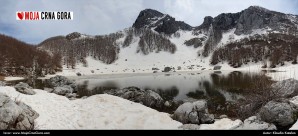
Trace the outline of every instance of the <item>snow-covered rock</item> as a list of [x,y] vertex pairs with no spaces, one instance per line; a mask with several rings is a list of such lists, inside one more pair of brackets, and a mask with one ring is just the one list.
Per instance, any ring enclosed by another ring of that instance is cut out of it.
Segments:
[[66,85],[65,86],[59,87],[55,87],[53,91],[53,93],[60,95],[65,95],[71,93],[73,93],[73,88],[69,87],[71,86]]
[[74,81],[72,81],[67,78],[63,76],[58,75],[54,77],[53,77],[48,80],[48,83],[50,87],[59,87],[67,85],[70,85],[71,87],[75,87],[75,85]]
[[293,124],[295,119],[294,118],[294,108],[292,104],[287,100],[283,99],[279,100],[276,100],[268,102],[265,106],[263,106],[259,112],[261,119],[262,120],[269,123],[273,123],[276,125],[283,126],[287,126]]
[[71,93],[75,93],[77,92],[77,88],[75,82],[63,76],[58,76],[60,75],[53,77],[48,80],[48,83],[50,87],[53,87],[53,89],[51,89],[45,88],[46,91],[58,94],[59,95],[68,95],[68,97],[68,98],[72,98],[74,97],[69,97],[70,96],[75,96]]
[[31,87],[26,83],[21,82],[15,85],[16,92],[17,91],[23,93],[24,94],[33,95],[36,93],[32,90],[34,89]]
[[284,96],[288,96],[297,95],[298,93],[298,80],[296,80],[292,78],[289,79],[280,81],[276,83],[272,84],[273,89],[281,95]]
[[187,123],[198,124],[209,123],[213,123],[214,121],[214,116],[209,114],[208,115],[207,102],[204,100],[200,100],[192,103],[188,102],[187,102],[179,106],[174,113],[174,114],[173,118],[176,120],[181,122],[185,124]]
[[257,118],[257,116],[252,116],[245,120],[244,121],[243,125],[240,126],[236,129],[252,130],[275,130],[277,129],[275,125],[271,123],[267,123]]
[[105,91],[105,93],[123,98],[131,101],[140,103],[146,106],[155,108],[159,108],[164,106],[164,101],[159,94],[151,90],[143,90],[136,87],[127,87],[129,88],[119,89],[114,89]]
[[0,82],[0,86],[5,86],[7,84],[5,82],[1,81]]
[[182,125],[180,122],[175,121],[169,117],[168,113],[162,113],[137,103],[132,102],[118,97],[105,94],[94,95],[89,97],[85,99],[78,99],[70,101],[70,100],[63,96],[61,96],[41,90],[33,90],[37,93],[34,95],[24,95],[16,92],[14,88],[10,87],[0,87],[0,92],[6,94],[13,99],[17,97],[32,108],[34,110],[39,113],[40,116],[36,119],[36,124],[38,127],[38,129],[178,129],[178,127]]
[[296,96],[294,97],[289,100],[291,103],[297,107],[298,107],[298,96]]
[[228,130],[235,129],[241,126],[243,123],[242,121],[238,119],[234,121],[230,119],[226,118],[222,118],[224,119],[217,120],[212,124],[201,124],[199,129],[202,130],[213,130],[211,129],[220,130]]
[[39,115],[27,105],[21,102],[16,102],[12,100],[6,95],[0,92],[0,130],[10,130],[14,129],[21,130],[29,130],[34,128],[34,121]]

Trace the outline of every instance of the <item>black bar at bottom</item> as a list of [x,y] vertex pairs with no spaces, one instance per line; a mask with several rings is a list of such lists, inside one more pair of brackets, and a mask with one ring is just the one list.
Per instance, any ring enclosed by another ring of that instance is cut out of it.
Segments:
[[[155,135],[172,136],[176,135],[191,136],[191,135],[196,136],[225,136],[223,135],[232,136],[236,135],[234,136],[248,135],[252,136],[261,135],[296,135],[298,134],[298,130],[272,130],[274,131],[268,130],[27,130],[29,131],[23,130],[0,130],[0,136],[11,135],[42,135],[46,136],[53,135],[77,135],[84,136],[86,135],[91,136],[89,135],[104,136],[115,135],[124,136],[128,135],[130,136],[134,135],[141,136],[148,135],[150,136]],[[143,132],[146,131],[145,133]]]

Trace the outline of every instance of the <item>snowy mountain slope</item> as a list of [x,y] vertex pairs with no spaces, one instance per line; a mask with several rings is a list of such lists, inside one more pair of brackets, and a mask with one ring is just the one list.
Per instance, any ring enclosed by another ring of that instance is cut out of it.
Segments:
[[[298,52],[294,51],[298,33],[298,17],[295,15],[285,14],[273,11],[256,6],[252,6],[238,13],[225,13],[221,14],[216,17],[205,17],[204,21],[201,26],[193,27],[181,21],[176,21],[173,17],[151,9],[142,10],[132,27],[123,30],[112,34],[101,36],[90,36],[77,33],[73,33],[65,37],[61,37],[61,39],[47,40],[39,45],[39,48],[45,50],[52,52],[61,52],[64,57],[64,74],[69,75],[73,75],[78,72],[85,74],[133,73],[137,73],[158,71],[161,72],[166,67],[176,68],[171,71],[187,71],[207,69],[211,69],[216,64],[224,66],[223,69],[229,69],[248,66],[256,68],[260,68],[264,65],[263,61],[274,61],[274,67],[280,64],[282,65],[284,61],[293,62],[297,61],[296,57]],[[272,56],[264,55],[256,59],[254,55],[247,55],[251,58],[246,58],[242,60],[233,61],[233,57],[224,59],[219,55],[217,57],[219,51],[226,47],[229,50],[249,47],[253,53],[257,50],[253,47],[264,48],[258,44],[256,40],[263,40],[267,41],[266,50],[270,50],[266,53]],[[294,49],[286,54],[291,57],[273,58],[279,51],[279,46],[285,46],[282,44],[289,44]],[[237,44],[237,48],[234,49],[230,44]],[[290,42],[289,38],[295,39]],[[213,59],[219,57],[218,61]],[[252,40],[256,42],[246,42]],[[213,53],[217,50],[217,54]],[[277,42],[281,40],[284,42]]]

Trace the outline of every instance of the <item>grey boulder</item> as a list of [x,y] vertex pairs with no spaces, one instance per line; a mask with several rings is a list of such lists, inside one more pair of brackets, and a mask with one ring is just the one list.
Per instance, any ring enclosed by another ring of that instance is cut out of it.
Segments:
[[49,88],[48,92],[49,91],[60,95],[64,95],[68,93],[76,93],[77,91],[77,87],[74,81],[70,80],[67,78],[63,76],[58,76],[60,75],[53,77],[48,80],[48,83],[50,87],[54,88],[54,89],[52,92]]
[[123,98],[134,102],[140,103],[146,106],[154,108],[160,108],[164,106],[164,101],[159,94],[151,90],[143,90],[136,87],[127,87],[129,88],[119,89],[114,89],[105,91],[105,93]]
[[188,102],[187,102],[179,106],[174,113],[173,119],[174,119],[183,123],[184,124],[190,123],[192,124],[196,124],[213,123],[214,121],[214,116],[209,114],[208,111],[207,106],[207,102],[204,100],[200,100],[192,103]]
[[27,105],[21,102],[16,102],[10,99],[7,95],[0,93],[0,130],[33,130],[35,126],[34,121],[39,115],[39,114],[30,107]]
[[65,95],[71,93],[73,93],[73,88],[71,86],[65,85],[61,87],[55,87],[53,91],[53,93],[60,95]]
[[32,90],[34,89],[31,87],[26,83],[21,82],[15,85],[16,92],[17,91],[24,94],[30,95],[34,95],[36,93]]
[[262,121],[256,116],[252,116],[245,120],[244,121],[243,125],[242,125],[239,127],[235,129],[251,130],[275,130],[277,129],[275,125],[271,123],[267,123],[263,121]]
[[283,80],[273,84],[272,85],[273,90],[277,93],[282,96],[294,96],[298,95],[298,80],[296,80],[292,78],[291,79]]
[[72,81],[67,78],[63,76],[58,75],[54,77],[53,77],[48,80],[48,83],[50,87],[60,87],[66,85],[73,85],[75,84],[74,81]]
[[287,126],[293,124],[295,120],[295,115],[294,117],[295,111],[295,107],[292,106],[295,106],[288,101],[289,100],[282,99],[280,100],[276,100],[268,102],[267,104],[260,109],[259,114],[259,115],[261,119],[262,120],[269,123],[274,123],[275,125],[282,126]]

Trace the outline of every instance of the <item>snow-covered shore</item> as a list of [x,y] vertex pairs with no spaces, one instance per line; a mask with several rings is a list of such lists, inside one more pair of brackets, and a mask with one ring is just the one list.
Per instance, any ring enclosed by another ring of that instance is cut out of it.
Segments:
[[[0,93],[4,93],[14,100],[22,101],[28,105],[40,115],[35,121],[37,129],[51,129],[57,130],[66,129],[70,130],[79,129],[180,129],[182,123],[176,121],[171,118],[169,114],[160,112],[137,103],[132,102],[115,96],[104,94],[94,95],[84,99],[70,100],[63,96],[57,95],[53,93],[49,93],[43,90],[33,89],[37,93],[34,95],[27,95],[19,93],[13,87],[5,86],[0,88]],[[239,120],[233,120],[226,118],[216,120],[214,124],[201,124],[197,129],[219,129],[223,130],[232,129],[241,129],[243,122]],[[296,130],[298,125],[297,121],[289,130]],[[293,104],[298,105],[296,96],[291,101]],[[258,126],[252,128],[258,129]]]
[[5,77],[4,80],[7,81],[21,80],[26,79],[23,77]]
[[177,128],[183,124],[179,122],[172,120],[167,113],[162,113],[137,103],[132,102],[121,98],[105,94],[96,95],[89,97],[85,99],[79,99],[71,101],[65,97],[61,96],[41,90],[35,89],[36,95],[25,95],[18,92],[12,87],[5,86],[7,87],[0,87],[0,92],[5,94],[14,99],[20,100],[28,105],[37,112],[41,115],[35,120],[38,129],[179,129]]
[[[69,78],[77,78],[92,77],[92,76],[96,77],[100,76],[101,77],[107,77],[107,78],[111,77],[132,76],[151,74],[153,74],[152,68],[159,68],[158,72],[154,74],[164,74],[162,71],[164,67],[168,66],[176,68],[176,73],[187,73],[208,72],[213,72],[213,66],[209,64],[208,57],[203,62],[199,62],[191,61],[186,65],[181,65],[182,70],[177,70],[177,67],[180,66],[179,64],[167,65],[157,65],[151,66],[149,65],[143,66],[142,63],[136,66],[130,66],[128,65],[122,66],[119,64],[110,64],[108,65],[101,62],[93,59],[89,57],[87,61],[89,65],[85,68],[82,64],[78,64],[75,69],[67,68],[63,65],[63,71],[57,73],[53,75],[46,75],[46,79],[58,75],[65,76]],[[220,71],[225,72],[239,71],[244,72],[261,72],[262,70],[269,71],[265,74],[270,77],[274,80],[279,81],[291,78],[298,80],[298,64],[294,65],[289,62],[285,62],[285,66],[278,66],[275,68],[262,68],[263,64],[261,63],[253,63],[251,62],[238,68],[234,68],[225,63],[217,64],[221,67]],[[14,77],[6,77],[5,80],[15,80]],[[189,69],[185,67],[193,65],[193,69]],[[82,76],[80,77],[76,76],[79,72]],[[199,68],[194,64],[198,64]],[[277,71],[275,72],[269,72],[271,71]],[[148,62],[144,60],[143,62]]]

